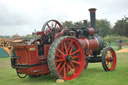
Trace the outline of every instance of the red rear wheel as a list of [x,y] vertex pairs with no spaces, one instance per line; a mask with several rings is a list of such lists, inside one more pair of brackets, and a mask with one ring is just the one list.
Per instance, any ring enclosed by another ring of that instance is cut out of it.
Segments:
[[84,53],[82,48],[79,42],[75,39],[71,37],[61,37],[57,39],[52,43],[52,44],[49,50],[48,57],[48,63],[49,69],[52,75],[56,77],[57,78],[61,78],[65,80],[71,80],[78,77],[80,74],[83,68],[84,64]]
[[111,71],[115,69],[116,65],[116,55],[114,50],[112,49],[114,48],[108,47],[103,50],[102,60],[102,64],[105,71]]

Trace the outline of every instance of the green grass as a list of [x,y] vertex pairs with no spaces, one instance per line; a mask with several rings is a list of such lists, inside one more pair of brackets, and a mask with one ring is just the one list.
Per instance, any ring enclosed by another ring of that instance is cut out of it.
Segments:
[[117,53],[117,67],[115,71],[107,72],[104,71],[102,67],[101,63],[93,64],[89,64],[87,69],[83,71],[79,77],[73,80],[69,81],[64,81],[66,82],[59,84],[61,83],[56,83],[54,78],[49,75],[48,76],[44,76],[37,78],[30,78],[28,77],[24,79],[19,79],[16,74],[15,70],[11,68],[10,61],[10,59],[8,58],[0,58],[0,85],[128,85],[128,57],[128,53]]

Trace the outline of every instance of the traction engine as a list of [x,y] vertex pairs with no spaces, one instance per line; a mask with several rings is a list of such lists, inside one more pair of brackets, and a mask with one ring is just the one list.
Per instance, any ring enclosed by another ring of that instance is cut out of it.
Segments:
[[83,27],[79,27],[63,28],[61,24],[56,20],[50,20],[46,22],[43,26],[41,31],[36,33],[39,36],[30,43],[25,45],[15,46],[14,45],[13,55],[11,58],[11,66],[16,69],[17,75],[21,78],[25,78],[26,76],[33,77],[38,77],[42,75],[46,75],[50,74],[56,78],[60,78],[66,80],[71,80],[78,77],[82,71],[82,70],[87,68],[88,64],[89,63],[93,63],[102,62],[102,65],[105,71],[111,71],[115,69],[116,65],[116,55],[114,50],[110,47],[105,47],[103,39],[99,36],[98,35],[95,30],[96,29],[95,24],[95,13],[96,9],[95,8],[91,8],[90,10],[89,8],[90,13],[91,23],[91,27],[86,27],[88,26]]

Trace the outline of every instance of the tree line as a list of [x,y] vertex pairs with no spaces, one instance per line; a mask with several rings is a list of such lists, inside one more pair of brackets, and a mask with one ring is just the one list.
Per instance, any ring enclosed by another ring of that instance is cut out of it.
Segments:
[[[123,36],[128,37],[128,17],[124,17],[121,19],[116,21],[115,25],[112,27],[111,23],[109,23],[111,22],[106,19],[104,19],[96,20],[96,30],[100,36],[105,37],[108,35],[121,36]],[[67,28],[72,27],[78,26],[81,27],[85,26],[85,24],[87,25],[86,26],[90,27],[90,22],[86,20],[86,22],[88,23],[84,23],[81,21],[73,23],[72,21],[66,21],[62,23],[63,27],[69,27]]]

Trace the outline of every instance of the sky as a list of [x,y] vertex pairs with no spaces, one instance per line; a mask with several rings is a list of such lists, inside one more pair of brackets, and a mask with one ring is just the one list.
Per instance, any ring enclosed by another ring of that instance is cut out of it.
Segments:
[[112,26],[114,26],[114,23],[118,20],[124,17],[124,16],[128,16],[128,0],[0,0],[0,35],[11,35],[18,34],[22,36],[27,34],[31,34],[36,29],[37,31],[41,31],[43,24],[47,21],[51,19],[55,19],[61,22],[67,21],[71,21],[75,22],[85,20],[85,19],[90,20],[90,16],[88,10],[90,8],[95,8],[97,9],[96,14],[96,18],[99,19],[106,19],[111,22]]

